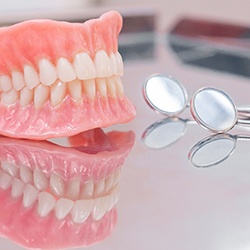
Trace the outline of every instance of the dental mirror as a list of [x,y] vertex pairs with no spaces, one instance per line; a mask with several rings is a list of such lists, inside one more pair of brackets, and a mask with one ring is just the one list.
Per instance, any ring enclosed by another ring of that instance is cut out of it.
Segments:
[[203,139],[194,145],[190,151],[188,155],[188,157],[193,166],[202,168],[209,167],[217,165],[227,159],[234,151],[238,140],[250,140],[250,136],[246,135],[242,135],[220,134],[216,134],[211,136],[210,136]]
[[193,166],[201,168],[204,168],[213,166],[217,165],[227,159],[233,152],[236,146],[236,137],[228,134],[217,134],[203,139],[193,146],[188,155],[188,157]]
[[187,92],[183,85],[171,77],[162,75],[163,74],[157,74],[159,75],[154,75],[148,78],[145,82],[143,86],[143,94],[144,98],[151,108],[161,113],[171,116],[175,115],[179,113],[185,109],[188,101]]
[[224,132],[229,130],[234,127],[237,121],[238,112],[235,105],[232,100],[227,94],[220,90],[209,87],[201,89],[196,92],[191,99],[190,103],[190,107],[191,113],[196,122],[206,128],[214,132]]
[[161,149],[169,146],[176,142],[177,140],[185,134],[187,121],[179,118],[173,118],[169,117],[155,123],[148,127],[144,132],[142,136],[142,141],[146,147],[153,149]]

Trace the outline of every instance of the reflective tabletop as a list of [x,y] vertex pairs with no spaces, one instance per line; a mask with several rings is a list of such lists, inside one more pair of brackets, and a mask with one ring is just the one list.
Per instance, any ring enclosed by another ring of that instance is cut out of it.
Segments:
[[[125,72],[123,82],[126,94],[136,107],[137,113],[136,118],[128,124],[117,125],[94,132],[90,135],[80,135],[70,142],[71,148],[62,148],[63,140],[59,141],[61,145],[42,142],[24,142],[0,138],[1,162],[26,161],[26,157],[33,159],[34,163],[47,168],[48,175],[60,168],[57,164],[69,164],[69,168],[64,167],[63,175],[72,180],[76,177],[80,166],[95,163],[95,171],[85,169],[80,171],[87,172],[83,183],[87,183],[87,176],[96,182],[108,183],[108,177],[118,175],[111,180],[116,183],[101,197],[110,196],[108,201],[98,201],[101,205],[96,207],[95,221],[85,220],[83,215],[77,217],[77,208],[72,217],[77,226],[65,227],[66,223],[58,222],[56,218],[45,213],[49,208],[39,210],[40,215],[29,213],[7,197],[10,193],[9,185],[0,181],[2,205],[0,220],[1,235],[0,244],[2,249],[16,250],[34,247],[32,243],[41,244],[40,248],[69,248],[99,250],[109,249],[134,250],[168,249],[179,250],[245,250],[250,248],[250,153],[250,129],[236,126],[225,134],[214,134],[195,123],[188,108],[173,119],[158,113],[148,106],[143,97],[142,90],[143,83],[150,75],[158,73],[172,76],[183,84],[190,97],[197,89],[207,86],[218,88],[226,92],[237,105],[250,104],[250,88],[248,74],[239,74],[237,70],[225,69],[221,55],[225,54],[225,62],[231,59],[226,55],[233,55],[232,60],[239,55],[238,62],[242,56],[242,52],[237,46],[238,54],[231,48],[217,47],[204,40],[201,55],[195,50],[180,48],[176,41],[177,37],[163,32],[148,34],[142,38],[144,42],[132,50],[125,47],[121,35],[121,50],[125,65]],[[101,141],[82,147],[77,139],[90,141],[96,133]],[[219,66],[208,67],[209,61],[216,53],[220,54]],[[145,141],[150,131],[161,126],[151,140]],[[249,51],[244,48],[246,58],[242,58],[241,65],[247,62]],[[151,146],[154,140],[158,140],[161,146]],[[189,63],[195,59],[202,59],[202,63]],[[45,159],[49,159],[54,165],[50,167]],[[119,192],[112,187],[119,186]],[[24,236],[18,239],[22,231]],[[144,51],[144,57],[139,56]]]

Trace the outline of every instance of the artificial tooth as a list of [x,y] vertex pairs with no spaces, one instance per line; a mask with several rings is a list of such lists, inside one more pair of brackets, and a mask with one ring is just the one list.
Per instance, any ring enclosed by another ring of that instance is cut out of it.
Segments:
[[29,168],[25,166],[21,166],[20,169],[20,178],[23,182],[27,184],[28,183],[33,183],[33,177],[32,170]]
[[116,54],[118,69],[118,75],[121,76],[124,74],[123,61],[123,60],[119,52],[116,53]]
[[107,178],[106,176],[105,183],[105,192],[108,192],[110,189],[111,191],[111,189],[114,185],[114,173],[110,174]]
[[19,179],[15,177],[12,182],[12,185],[11,194],[13,198],[17,198],[21,196],[22,196],[25,186],[25,184]]
[[13,178],[9,175],[6,173],[2,171],[0,173],[0,185],[1,189],[6,190],[10,188],[12,181]]
[[50,193],[43,191],[38,196],[38,214],[42,217],[44,217],[48,215],[53,209],[55,205],[56,201],[54,197]]
[[91,99],[93,99],[95,97],[96,91],[95,80],[93,79],[89,80],[87,80],[83,81],[83,89],[87,96]]
[[60,199],[56,201],[55,207],[55,211],[56,217],[60,220],[65,218],[69,213],[73,207],[74,206],[74,202],[72,200],[64,198],[60,198]]
[[97,78],[96,81],[96,86],[97,90],[100,94],[102,97],[106,97],[107,95],[107,90],[106,79],[104,78]]
[[48,60],[46,59],[42,59],[41,61],[40,59],[39,66],[40,82],[47,86],[49,86],[53,84],[55,82],[57,78],[57,74],[56,69],[52,63]]
[[119,168],[119,169],[115,171],[114,176],[114,181],[113,185],[115,186],[116,185],[120,182],[121,176],[121,168]]
[[110,202],[109,201],[107,197],[105,196],[103,197],[102,197],[95,199],[94,206],[92,214],[93,219],[95,220],[99,220],[104,216],[107,211],[108,211]]
[[49,182],[45,174],[41,171],[37,169],[34,170],[33,178],[34,184],[36,188],[42,191],[46,190],[48,188],[49,184]]
[[109,196],[110,207],[108,211],[116,204],[118,200],[120,195],[120,191],[118,186],[114,187],[111,191],[111,194]]
[[78,79],[76,79],[72,81],[67,83],[67,84],[69,91],[70,94],[73,99],[77,101],[81,100],[82,96],[82,90],[81,81]]
[[94,191],[94,196],[97,197],[101,195],[102,193],[103,195],[105,184],[105,179],[103,179],[101,180],[96,183],[95,182]]
[[92,199],[88,199],[86,200],[77,200],[74,205],[70,213],[72,218],[73,222],[78,223],[83,223],[88,217],[92,211],[94,207],[94,200]]
[[24,68],[24,79],[26,83],[26,85],[30,90],[37,86],[40,82],[38,74],[36,70],[33,66],[29,65],[25,65]]
[[107,77],[113,75],[113,72],[111,62],[107,54],[104,50],[99,50],[101,51],[97,51],[95,57],[94,62],[96,70],[97,76],[98,77]]
[[93,181],[89,181],[87,182],[86,182],[82,185],[80,195],[80,199],[84,199],[91,198],[93,196],[94,188],[94,183]]
[[20,92],[20,104],[23,108],[24,107],[30,104],[33,99],[34,91],[28,88],[29,87],[24,87]]
[[57,63],[57,69],[58,75],[61,81],[66,82],[74,80],[76,77],[76,75],[72,66],[70,62],[65,58],[59,58],[58,62]]
[[120,95],[123,95],[124,94],[124,90],[122,82],[120,77],[118,76],[114,77],[117,93]]
[[115,82],[113,77],[109,77],[108,79],[107,77],[107,91],[110,97],[114,97],[112,98],[116,97],[116,87]]
[[56,106],[60,104],[63,100],[66,95],[66,83],[59,81],[58,81],[52,85],[51,88],[51,102],[52,106]]
[[41,84],[40,84],[35,88],[34,95],[34,103],[36,107],[40,107],[41,106],[48,100],[50,93],[50,87],[45,86]]
[[18,172],[18,168],[13,164],[8,162],[3,162],[1,163],[2,167],[2,168],[5,172],[14,177],[17,176]]
[[3,92],[1,96],[1,103],[8,105],[14,104],[19,98],[19,92],[14,89],[12,89],[7,92]]
[[73,200],[77,200],[79,198],[80,190],[80,180],[76,179],[73,180],[68,183],[66,192],[65,197],[70,199]]
[[96,78],[96,71],[95,66],[93,62],[88,53],[82,52],[83,53],[79,53],[76,55],[73,63],[76,74],[79,79],[84,80]]
[[112,52],[110,55],[110,60],[113,72],[113,75],[119,75],[119,71],[117,59],[116,55]]
[[39,190],[38,190],[33,186],[31,184],[27,184],[24,189],[23,196],[23,205],[24,207],[28,207],[32,205],[36,201],[38,196]]
[[54,173],[52,173],[50,177],[50,189],[53,194],[59,197],[60,197],[64,196],[65,192],[65,184],[63,179],[56,174]]
[[24,77],[22,73],[17,71],[13,71],[12,74],[12,81],[14,89],[18,91],[22,89],[25,85]]
[[0,78],[0,91],[6,92],[12,89],[13,85],[12,84],[12,80],[10,76],[6,75],[1,75]]

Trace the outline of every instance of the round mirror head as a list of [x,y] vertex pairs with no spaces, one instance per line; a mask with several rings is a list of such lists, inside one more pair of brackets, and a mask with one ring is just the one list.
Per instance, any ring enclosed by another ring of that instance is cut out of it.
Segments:
[[183,85],[178,82],[173,78],[162,75],[153,75],[147,79],[143,86],[143,94],[146,101],[150,107],[159,112],[170,116],[177,114],[184,110],[188,102],[187,97],[187,93]]
[[145,145],[149,148],[154,149],[161,149],[169,146],[174,143],[182,136],[183,136],[186,130],[186,123],[185,121],[178,118],[166,118],[159,122],[156,122],[146,129],[142,136],[142,140]]
[[217,165],[225,160],[231,155],[234,150],[236,145],[236,141],[235,137],[232,136],[227,134],[216,134],[216,135],[208,137],[198,142],[190,151],[188,156],[191,163],[196,167],[203,167],[203,168]]
[[237,119],[237,111],[235,105],[229,96],[222,91],[212,88],[208,87],[197,91],[191,99],[190,105],[190,109],[193,116],[196,121],[204,127],[214,132],[224,132],[229,130],[235,126]]

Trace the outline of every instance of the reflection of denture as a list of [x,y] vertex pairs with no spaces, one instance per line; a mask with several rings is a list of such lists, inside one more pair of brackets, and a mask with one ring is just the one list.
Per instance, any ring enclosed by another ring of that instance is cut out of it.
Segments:
[[120,78],[123,74],[123,62],[118,50],[117,42],[119,33],[122,27],[122,19],[119,13],[112,11],[103,15],[98,19],[90,20],[82,24],[76,24],[46,20],[27,21],[10,27],[0,29],[0,86],[1,103],[0,108],[0,133],[8,136],[22,138],[44,139],[52,137],[68,136],[97,127],[106,127],[113,124],[127,122],[134,118],[135,114],[134,107],[124,94],[123,85]]
[[0,198],[1,202],[0,215],[0,234],[23,246],[30,248],[62,248],[80,246],[86,246],[100,241],[109,236],[116,222],[116,210],[114,206],[118,200],[119,192],[118,184],[122,165],[134,142],[134,132],[111,132],[104,134],[99,128],[78,135],[82,141],[82,145],[77,137],[70,138],[69,142],[75,144],[74,147],[63,147],[50,142],[35,142],[3,138],[0,139],[0,157],[1,161],[0,182]]

